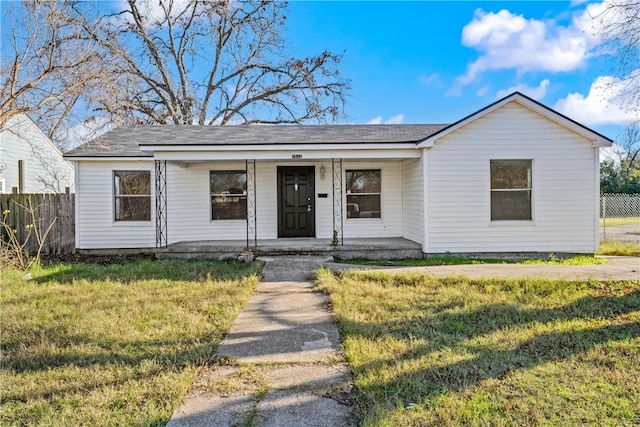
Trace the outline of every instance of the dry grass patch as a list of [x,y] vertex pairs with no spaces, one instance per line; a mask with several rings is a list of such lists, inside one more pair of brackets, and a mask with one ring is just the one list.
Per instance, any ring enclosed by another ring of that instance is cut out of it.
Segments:
[[578,425],[594,423],[601,425],[638,425],[640,421],[640,282],[613,283],[536,280],[474,280],[458,277],[441,279],[419,274],[390,275],[382,272],[350,271],[337,275],[323,269],[318,274],[318,284],[330,294],[344,343],[347,358],[354,372],[358,416],[364,426],[431,425]]
[[32,272],[32,280],[26,281],[21,272],[5,271],[0,279],[1,293],[1,396],[0,423],[10,425],[164,425],[188,388],[197,368],[211,359],[219,342],[257,284],[261,264],[227,263],[203,261],[143,259],[107,265],[69,264],[54,264]]

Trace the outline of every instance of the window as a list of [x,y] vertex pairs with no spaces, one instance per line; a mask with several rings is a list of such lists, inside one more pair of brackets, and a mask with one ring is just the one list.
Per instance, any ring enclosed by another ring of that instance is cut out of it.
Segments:
[[381,172],[379,168],[375,170],[346,170],[346,177],[347,209],[347,218],[381,218]]
[[114,171],[114,195],[115,221],[150,221],[151,215],[151,196],[150,171]]
[[211,220],[238,219],[247,219],[247,179],[245,171],[210,171],[210,184],[212,213]]
[[490,160],[491,186],[491,220],[532,220],[532,185],[531,160]]

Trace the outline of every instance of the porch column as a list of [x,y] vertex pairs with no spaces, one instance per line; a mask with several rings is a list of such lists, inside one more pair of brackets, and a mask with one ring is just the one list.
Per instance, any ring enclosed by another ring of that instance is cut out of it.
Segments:
[[252,243],[255,249],[257,246],[257,217],[256,188],[256,181],[255,160],[245,160],[247,183],[247,206],[246,245],[248,249]]
[[155,197],[156,219],[156,248],[163,248],[167,247],[167,206],[166,183],[166,161],[155,160]]
[[334,240],[339,238],[340,245],[344,245],[343,232],[343,199],[342,194],[343,184],[342,159],[332,159],[332,173],[333,195],[333,233]]

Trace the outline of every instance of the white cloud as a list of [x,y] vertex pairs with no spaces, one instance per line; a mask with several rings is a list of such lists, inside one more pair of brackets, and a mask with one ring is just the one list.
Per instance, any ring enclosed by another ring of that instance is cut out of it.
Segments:
[[367,124],[402,124],[404,120],[404,115],[405,114],[401,113],[392,117],[385,121],[384,122],[382,116],[378,116],[371,120],[366,123]]
[[[522,15],[516,15],[504,9],[496,13],[488,12],[478,9],[472,21],[463,28],[462,43],[481,52],[481,56],[468,66],[467,73],[456,80],[459,85],[465,85],[475,80],[478,74],[489,70],[504,69],[516,69],[521,74],[531,71],[568,72],[583,66],[596,42],[594,38],[587,35],[582,31],[586,23],[585,12],[576,16],[571,25],[563,26],[552,20],[527,19]],[[575,24],[578,20],[580,25]]]
[[477,95],[481,97],[485,95],[490,90],[490,86],[488,85],[486,85],[482,87],[477,91]]
[[566,98],[558,100],[554,108],[558,111],[585,125],[627,125],[632,122],[640,119],[640,111],[633,112],[625,109],[620,105],[620,96],[624,86],[617,78],[610,76],[601,76],[596,79],[591,86],[589,93],[586,97],[579,93],[570,93]]
[[[146,26],[150,26],[156,23],[165,21],[166,17],[164,8],[158,0],[138,0],[137,5],[145,25]],[[171,5],[170,12],[170,16],[174,18],[184,11],[188,5],[193,1],[191,0],[174,0],[171,2],[163,2],[167,5]],[[130,8],[126,0],[120,0],[118,3],[118,10],[129,10]],[[126,15],[126,19],[130,19],[131,15]]]
[[538,86],[534,87],[529,86],[525,84],[519,84],[511,87],[507,89],[498,91],[496,95],[496,99],[500,99],[514,92],[520,92],[536,100],[540,100],[546,96],[547,92],[550,82],[548,79],[544,79]]
[[73,148],[101,135],[102,134],[116,127],[113,123],[111,123],[107,117],[95,117],[78,124],[66,130],[66,132],[61,139],[65,142],[64,149],[68,150]]
[[575,16],[574,18],[573,25],[578,29],[591,41],[596,44],[601,41],[601,35],[606,31],[611,19],[616,19],[616,15],[620,14],[620,9],[616,8],[609,8],[611,2],[607,0],[600,3],[590,3],[585,9],[583,13]]
[[441,84],[440,77],[439,73],[435,73],[428,76],[421,75],[419,78],[419,83],[425,85],[433,85],[431,84],[439,85]]

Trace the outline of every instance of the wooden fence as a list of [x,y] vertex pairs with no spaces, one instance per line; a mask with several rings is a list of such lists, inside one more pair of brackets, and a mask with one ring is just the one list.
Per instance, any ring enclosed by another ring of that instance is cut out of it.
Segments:
[[47,236],[42,249],[42,254],[56,254],[71,253],[75,251],[75,201],[74,194],[0,194],[0,205],[2,212],[2,222],[9,227],[1,227],[3,245],[7,240],[7,233],[14,230],[19,242],[24,242],[30,234],[26,248],[30,253],[38,250],[38,244],[33,228],[30,233],[30,228],[36,227],[42,234],[53,224]]

